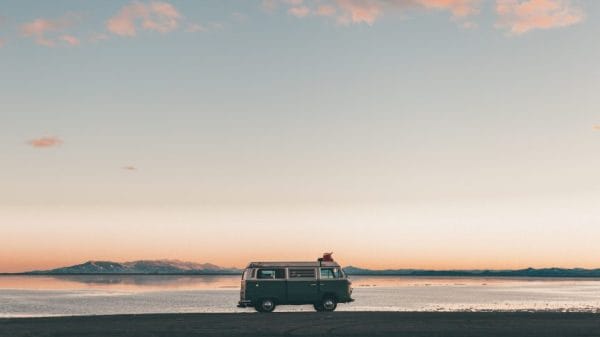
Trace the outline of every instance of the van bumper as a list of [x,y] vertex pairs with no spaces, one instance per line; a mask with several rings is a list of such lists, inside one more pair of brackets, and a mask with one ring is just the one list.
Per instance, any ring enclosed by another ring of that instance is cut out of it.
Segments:
[[249,300],[240,300],[238,303],[237,307],[242,308],[250,307],[252,306],[252,302]]

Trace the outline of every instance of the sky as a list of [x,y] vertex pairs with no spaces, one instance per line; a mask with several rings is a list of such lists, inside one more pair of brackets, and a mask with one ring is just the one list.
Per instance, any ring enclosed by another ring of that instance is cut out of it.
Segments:
[[552,267],[600,267],[600,108],[600,44],[600,2],[568,0],[389,0],[156,1],[0,0],[0,273],[59,267],[95,260],[177,259],[241,267],[254,260],[311,260],[330,250],[341,264],[372,268],[421,268],[442,269]]

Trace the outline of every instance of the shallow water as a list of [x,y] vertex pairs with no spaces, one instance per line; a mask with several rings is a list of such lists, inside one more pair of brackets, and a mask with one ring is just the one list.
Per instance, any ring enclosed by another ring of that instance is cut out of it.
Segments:
[[[239,297],[240,276],[93,276],[0,276],[0,317],[13,317],[142,313],[227,312],[253,312],[253,310],[235,308]],[[600,279],[542,279],[520,278],[474,278],[454,277],[450,278],[371,276],[351,276],[354,289],[353,297],[357,300],[350,304],[340,304],[337,310],[344,311],[488,311],[492,310],[513,311],[573,311],[600,312]],[[312,311],[312,306],[280,306],[276,311]]]

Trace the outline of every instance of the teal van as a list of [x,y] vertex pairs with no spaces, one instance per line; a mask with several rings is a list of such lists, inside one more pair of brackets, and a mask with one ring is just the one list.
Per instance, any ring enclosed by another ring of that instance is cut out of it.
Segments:
[[272,312],[277,305],[299,305],[312,304],[316,311],[334,311],[339,303],[345,303],[354,301],[351,297],[352,292],[351,283],[339,265],[333,261],[324,261],[320,260],[312,262],[251,262],[244,271],[241,282],[240,299],[237,307],[253,307],[259,312]]

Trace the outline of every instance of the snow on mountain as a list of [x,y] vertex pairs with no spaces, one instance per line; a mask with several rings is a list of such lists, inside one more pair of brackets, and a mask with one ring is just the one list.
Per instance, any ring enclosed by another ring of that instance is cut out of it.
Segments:
[[139,260],[129,262],[95,261],[89,261],[82,264],[49,270],[28,272],[31,274],[236,274],[241,273],[241,270],[234,268],[226,268],[208,263],[199,263],[176,260]]

